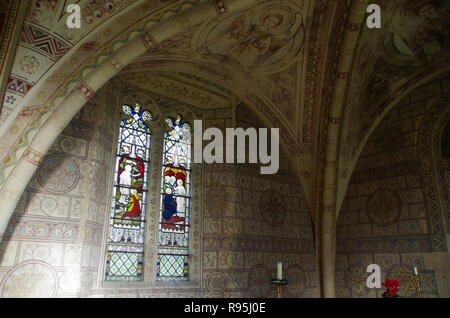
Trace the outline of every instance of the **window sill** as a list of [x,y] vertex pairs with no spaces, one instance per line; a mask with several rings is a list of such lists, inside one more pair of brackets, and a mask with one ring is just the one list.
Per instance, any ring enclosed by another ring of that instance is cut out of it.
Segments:
[[200,282],[196,281],[158,281],[148,282],[144,281],[128,282],[113,282],[103,281],[101,284],[101,289],[158,289],[165,288],[163,289],[180,288],[201,288]]

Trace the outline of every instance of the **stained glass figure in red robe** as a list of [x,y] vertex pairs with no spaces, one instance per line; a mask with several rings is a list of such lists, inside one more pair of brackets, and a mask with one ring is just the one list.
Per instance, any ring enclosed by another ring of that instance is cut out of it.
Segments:
[[135,189],[130,190],[130,195],[128,208],[128,212],[123,215],[124,218],[129,217],[129,218],[133,218],[140,217],[141,215],[141,211],[140,204],[139,202],[142,198]]
[[146,177],[151,143],[150,129],[147,122],[152,119],[151,112],[141,110],[139,105],[133,108],[128,105],[122,105],[123,112],[127,115],[125,119],[121,121],[118,139],[113,198],[108,234],[106,272],[105,281],[139,281],[143,279],[143,268],[145,233],[146,198],[148,189]]

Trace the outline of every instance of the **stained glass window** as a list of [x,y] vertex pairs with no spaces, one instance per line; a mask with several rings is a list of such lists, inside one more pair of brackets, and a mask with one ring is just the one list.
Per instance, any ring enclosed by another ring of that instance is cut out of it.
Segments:
[[113,195],[110,218],[106,269],[106,281],[138,281],[143,280],[144,240],[146,203],[148,188],[148,173],[151,137],[150,130],[145,121],[151,120],[151,114],[147,111],[141,111],[139,104],[134,108],[124,104],[123,111],[129,118],[121,122],[116,156]]
[[164,136],[162,173],[161,190],[161,210],[159,226],[158,241],[157,279],[162,281],[177,280],[188,280],[189,260],[188,254],[189,250],[189,220],[191,184],[190,185],[191,145],[191,128],[189,124],[182,121],[180,115],[176,120],[166,119],[169,129]]

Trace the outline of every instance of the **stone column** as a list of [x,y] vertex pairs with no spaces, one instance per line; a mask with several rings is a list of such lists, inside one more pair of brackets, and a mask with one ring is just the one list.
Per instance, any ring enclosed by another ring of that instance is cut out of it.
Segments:
[[328,298],[335,298],[335,250],[337,214],[336,186],[337,184],[337,163],[339,151],[338,144],[340,134],[342,118],[344,112],[345,102],[351,77],[351,72],[357,46],[358,40],[362,27],[365,27],[364,18],[368,4],[368,0],[357,0],[352,2],[347,24],[340,50],[340,54],[337,67],[332,99],[330,107],[327,132],[327,139],[323,186],[323,198],[320,222],[319,248],[320,252],[322,296]]

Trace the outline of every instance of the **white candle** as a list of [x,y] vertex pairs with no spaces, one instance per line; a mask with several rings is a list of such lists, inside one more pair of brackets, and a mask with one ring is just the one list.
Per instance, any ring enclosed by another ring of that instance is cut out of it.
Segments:
[[418,276],[418,272],[417,267],[414,267],[414,273],[417,277]]
[[277,267],[277,278],[278,280],[282,280],[282,262],[278,262]]

